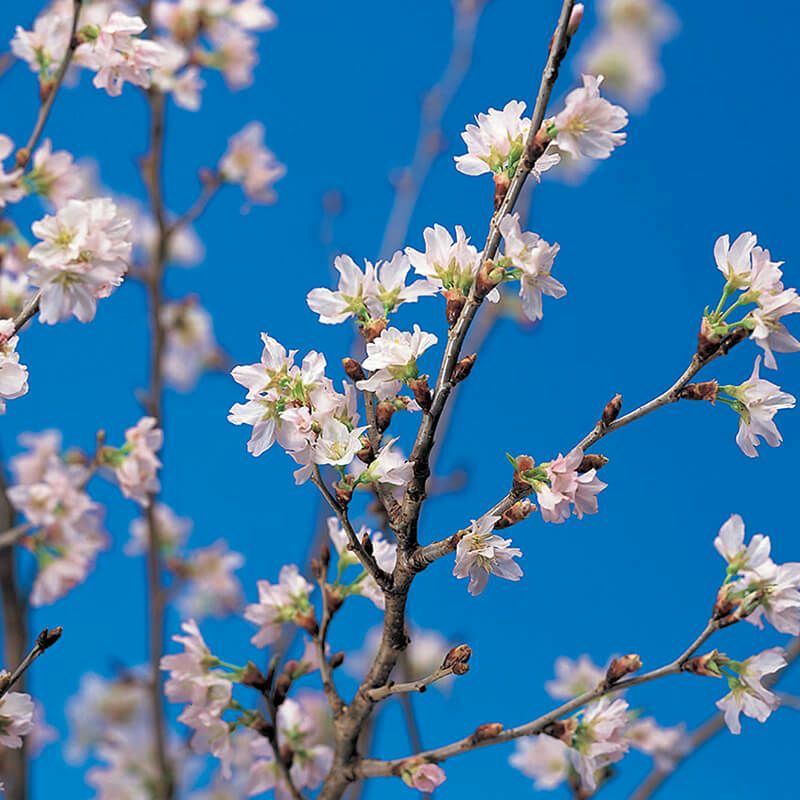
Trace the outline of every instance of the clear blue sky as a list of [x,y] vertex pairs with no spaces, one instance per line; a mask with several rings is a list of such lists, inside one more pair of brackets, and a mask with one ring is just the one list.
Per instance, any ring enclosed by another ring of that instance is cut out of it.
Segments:
[[[504,493],[509,475],[505,451],[551,456],[587,432],[607,399],[619,390],[630,408],[671,384],[691,355],[702,308],[717,299],[721,281],[712,259],[712,244],[720,233],[752,229],[786,266],[788,284],[798,284],[798,164],[790,138],[799,116],[786,91],[796,77],[797,10],[735,0],[719,5],[675,0],[682,30],[663,52],[667,86],[628,128],[629,142],[578,189],[549,182],[536,195],[533,230],[562,245],[555,273],[569,287],[566,299],[546,304],[545,322],[530,334],[501,323],[463,389],[442,469],[469,468],[467,490],[429,504],[421,535],[427,539],[454,531]],[[473,645],[473,667],[446,699],[433,692],[415,699],[427,746],[447,742],[488,721],[523,722],[549,707],[543,688],[557,656],[588,653],[600,663],[613,653],[637,651],[651,667],[672,658],[704,624],[723,570],[711,540],[730,512],[742,513],[750,529],[772,535],[776,560],[800,560],[794,500],[800,413],[780,414],[786,445],[750,461],[735,446],[736,419],[726,407],[671,407],[609,438],[601,449],[610,457],[599,516],[548,527],[538,517],[512,531],[527,576],[518,584],[496,581],[476,600],[450,574],[449,560],[427,571],[415,586],[411,607],[415,621]],[[198,292],[214,316],[218,338],[237,364],[257,360],[261,329],[302,351],[321,347],[335,366],[349,342],[345,326],[320,328],[303,301],[309,288],[329,282],[329,265],[318,235],[320,198],[330,188],[345,191],[347,208],[335,231],[336,248],[359,259],[376,256],[391,199],[387,174],[410,159],[421,93],[442,69],[449,41],[450,9],[448,1],[274,3],[281,26],[263,38],[256,87],[231,97],[212,77],[200,114],[170,109],[166,201],[178,211],[195,197],[197,167],[215,163],[229,135],[254,118],[265,121],[269,145],[288,166],[278,204],[240,216],[241,195],[228,189],[198,226],[208,251],[202,267],[170,276],[170,293]],[[165,500],[195,522],[195,545],[223,536],[249,559],[240,576],[253,599],[256,578],[274,579],[281,563],[302,559],[316,507],[313,487],[293,488],[290,462],[277,449],[256,460],[245,453],[245,432],[226,423],[226,411],[241,391],[227,376],[210,375],[190,397],[170,392],[166,402]],[[145,307],[141,289],[130,283],[102,304],[92,325],[32,326],[20,347],[31,370],[31,391],[2,418],[2,448],[11,454],[18,432],[58,426],[69,444],[89,446],[100,425],[115,439],[141,414],[133,394],[146,378]],[[461,150],[458,133],[474,114],[513,98],[531,99],[559,3],[493,0],[483,20],[474,65],[445,121],[449,152],[434,169],[412,221],[409,244],[419,247],[426,224],[462,225],[481,242],[488,219],[489,181],[459,175],[450,158]],[[81,672],[144,661],[143,563],[121,553],[132,509],[103,488],[114,544],[86,585],[33,617],[33,626],[63,624],[64,641],[34,668],[33,685],[52,723],[64,730],[62,702],[77,689]],[[748,722],[741,737],[722,736],[676,775],[663,797],[766,796],[779,800],[798,796],[788,761],[796,752],[799,716],[780,710],[765,727]],[[48,131],[57,146],[99,160],[103,181],[119,192],[142,195],[134,161],[145,149],[144,103],[130,87],[117,100],[93,89],[86,81],[60,96]],[[507,765],[509,748],[493,748],[452,762],[438,798],[526,797],[530,781]],[[686,677],[643,688],[631,697],[665,724],[704,721],[724,686]],[[35,114],[35,87],[31,74],[19,67],[2,80],[3,131],[22,140]],[[35,799],[90,797],[79,771],[66,765],[57,744],[46,749],[36,768]],[[237,621],[203,626],[216,649],[233,660],[245,653],[249,626]],[[782,641],[780,635],[748,628],[722,634],[719,647],[739,658]],[[334,648],[355,646],[378,616],[362,605],[332,628]],[[728,384],[748,377],[756,349],[747,343],[708,372]],[[380,728],[378,747],[387,756],[409,752],[396,709]],[[646,769],[644,758],[632,754],[604,796],[624,798]],[[0,20],[0,40],[9,41],[15,22],[28,25],[40,3],[5,4]],[[783,356],[778,383],[800,393],[800,357]],[[371,798],[410,796],[397,780],[374,785]],[[427,303],[422,321],[443,334],[439,309]],[[800,692],[800,673],[785,683]],[[572,79],[567,65],[560,88]]]

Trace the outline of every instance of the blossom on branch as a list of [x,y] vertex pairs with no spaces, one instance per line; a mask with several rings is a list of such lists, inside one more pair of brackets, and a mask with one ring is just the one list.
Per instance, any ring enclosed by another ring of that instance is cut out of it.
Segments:
[[576,661],[563,656],[558,658],[555,663],[556,679],[547,682],[544,687],[550,696],[556,699],[571,699],[585,692],[595,689],[605,677],[606,670],[595,665],[588,655],[582,655]]
[[734,673],[727,679],[731,692],[715,704],[724,714],[725,722],[732,734],[739,734],[741,730],[740,713],[755,719],[763,723],[780,704],[778,697],[763,686],[763,677],[777,672],[786,666],[785,651],[781,648],[772,648],[749,658],[742,662],[727,661],[726,666]]
[[0,323],[0,414],[5,413],[7,400],[19,398],[28,392],[28,371],[26,366],[20,363],[20,355],[15,351],[20,338],[14,334],[14,324],[12,319],[2,319]]
[[313,588],[300,574],[296,565],[292,564],[281,568],[278,584],[272,584],[263,579],[257,582],[259,598],[258,602],[247,606],[244,613],[245,619],[259,626],[259,631],[250,639],[256,647],[262,648],[278,640],[284,625],[289,623],[302,624],[302,617],[310,612],[313,619],[313,609],[308,598]]
[[499,517],[493,516],[485,516],[477,520],[473,520],[471,526],[458,543],[453,575],[459,579],[469,577],[468,592],[475,597],[482,592],[486,586],[490,574],[512,581],[518,581],[523,573],[521,567],[512,559],[523,556],[519,548],[511,547],[511,539],[505,539],[492,533]]
[[287,173],[284,165],[277,161],[276,156],[264,145],[264,126],[258,122],[251,122],[229,140],[228,147],[219,164],[220,175],[227,182],[240,184],[251,202],[272,204],[277,198],[272,185]]
[[163,445],[163,431],[157,427],[157,421],[152,417],[142,417],[135,426],[125,431],[125,443],[120,449],[104,448],[102,455],[103,463],[112,469],[124,496],[133,499],[144,507],[149,506],[151,496],[160,490],[160,482],[157,475],[161,463],[156,453]]
[[53,216],[46,216],[32,225],[32,231],[41,241],[30,249],[28,256],[34,264],[29,273],[30,282],[41,289],[40,318],[42,323],[54,324],[73,315],[82,322],[88,322],[95,317],[97,299],[109,296],[113,289],[120,285],[127,268],[132,245],[130,239],[131,221],[119,214],[116,206],[109,198],[99,198],[86,201],[70,200]]

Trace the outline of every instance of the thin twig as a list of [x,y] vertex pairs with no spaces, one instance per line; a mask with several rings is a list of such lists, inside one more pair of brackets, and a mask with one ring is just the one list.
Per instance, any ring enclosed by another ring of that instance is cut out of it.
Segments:
[[429,675],[417,680],[400,683],[391,683],[384,686],[369,690],[366,694],[368,698],[374,702],[378,702],[387,697],[392,695],[405,693],[420,692],[426,691],[427,687],[435,682],[453,674],[452,668],[448,668],[440,667]]
[[[432,762],[440,762],[452,757],[480,748],[509,741],[526,736],[540,734],[547,725],[601,697],[618,692],[671,675],[681,673],[685,664],[719,627],[717,621],[709,621],[705,628],[690,646],[673,661],[647,673],[620,681],[610,686],[604,681],[595,689],[585,692],[547,713],[525,724],[504,730],[489,738],[477,737],[473,734],[450,744],[416,754],[412,757]],[[361,776],[385,776],[397,774],[409,757],[385,761],[364,761],[357,770]]]
[[27,165],[42,134],[58,93],[61,86],[78,44],[76,33],[83,0],[73,0],[73,12],[70,35],[64,57],[56,72],[48,89],[47,94],[42,103],[31,134],[23,150],[17,153],[17,166],[23,168]]
[[12,547],[15,544],[35,527],[30,523],[23,523],[0,533],[0,550]]
[[33,647],[22,660],[11,674],[6,678],[0,680],[0,698],[2,698],[21,678],[30,667],[36,659],[59,640],[63,631],[62,627],[57,627],[52,629],[44,628],[39,634]]
[[[704,745],[725,729],[724,716],[721,712],[713,715],[701,725],[691,734],[688,746],[672,765],[670,769],[666,770],[655,767],[631,795],[630,800],[649,800],[676,770],[680,765],[692,756]],[[787,668],[800,658],[800,637],[794,639],[786,649]],[[766,677],[762,682],[765,687],[769,689],[776,685],[786,673],[785,669],[780,672]]]
[[209,177],[203,179],[203,184],[201,192],[196,200],[186,211],[167,226],[166,231],[167,236],[171,236],[184,227],[190,225],[202,215],[210,202],[222,186],[223,182],[222,178],[217,172]]

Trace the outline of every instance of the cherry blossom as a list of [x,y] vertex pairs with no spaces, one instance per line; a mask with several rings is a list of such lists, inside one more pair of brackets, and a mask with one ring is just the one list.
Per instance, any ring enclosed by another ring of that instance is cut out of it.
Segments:
[[583,74],[583,86],[570,92],[566,97],[564,109],[554,117],[552,123],[557,132],[555,140],[559,148],[575,158],[585,158],[604,159],[610,156],[614,148],[624,144],[627,135],[618,131],[627,125],[628,117],[627,113],[622,107],[614,105],[600,96],[600,87],[603,77]]
[[573,513],[580,519],[586,514],[595,514],[598,510],[597,494],[608,486],[597,477],[597,470],[593,469],[583,472],[578,471],[584,456],[582,449],[576,447],[565,456],[560,455],[550,463],[540,465],[545,471],[546,481],[535,482],[534,487],[540,507],[543,519],[548,522],[559,523],[564,522]]
[[570,762],[568,758],[568,747],[561,740],[544,735],[530,737],[526,737],[517,741],[515,751],[508,760],[510,764],[527,776],[533,779],[535,788],[539,790],[547,790],[555,788],[567,779],[570,769]]
[[570,699],[596,688],[605,677],[605,670],[595,665],[587,655],[583,655],[574,661],[566,657],[559,657],[555,663],[556,679],[546,682],[545,687],[549,695],[556,699]]
[[438,339],[434,334],[426,333],[415,323],[413,333],[403,332],[393,327],[385,329],[378,338],[366,345],[367,357],[362,363],[363,368],[374,372],[369,378],[357,382],[357,388],[375,393],[379,399],[387,399],[396,395],[403,384],[418,376],[417,359],[430,347],[436,344]]
[[205,83],[200,76],[200,69],[196,66],[188,66],[190,58],[190,53],[187,49],[171,39],[160,39],[159,43],[163,51],[158,67],[152,74],[152,82],[160,91],[171,94],[177,106],[192,111],[199,110],[201,103],[201,93]]
[[730,237],[726,234],[719,237],[714,245],[714,256],[718,268],[724,275],[728,284],[733,288],[741,288],[749,286],[752,275],[752,252],[757,242],[757,237],[748,231],[738,235],[732,246],[730,242]]
[[599,5],[599,12],[606,22],[615,28],[628,30],[647,37],[655,42],[668,38],[675,30],[678,24],[674,13],[662,0],[603,0]]
[[22,737],[28,735],[32,730],[33,726],[34,704],[32,698],[28,694],[16,692],[8,692],[0,698],[0,745],[14,749],[22,747],[23,743]]
[[759,604],[746,620],[762,628],[762,615],[778,631],[796,636],[800,634],[800,563],[792,562],[778,565],[768,560],[752,571],[745,571],[740,582],[734,585],[734,591],[744,592],[746,603],[753,596]]
[[363,483],[375,482],[402,487],[406,486],[413,474],[413,462],[407,461],[399,451],[395,450],[393,446],[399,439],[393,438],[385,443],[373,461],[360,473],[359,481]]
[[0,414],[5,413],[7,400],[19,398],[28,392],[28,371],[26,366],[20,363],[20,358],[16,350],[20,338],[14,334],[14,324],[12,319],[0,320]]
[[264,144],[264,129],[262,123],[252,122],[229,140],[228,148],[219,164],[220,174],[225,181],[241,184],[247,196],[252,202],[273,203],[277,199],[272,185],[286,173],[285,167],[277,161],[274,155]]
[[763,686],[763,677],[777,672],[787,665],[783,648],[771,648],[740,662],[729,661],[726,665],[734,673],[728,680],[731,692],[715,704],[724,714],[725,722],[732,734],[741,734],[740,713],[763,723],[780,704],[778,697]]
[[522,575],[522,570],[513,559],[522,556],[522,551],[518,548],[511,547],[511,539],[505,539],[491,532],[500,518],[493,516],[485,516],[477,520],[473,520],[471,526],[458,543],[453,575],[458,578],[470,577],[468,592],[475,597],[482,592],[486,586],[490,574],[512,581],[518,581]]
[[752,374],[748,380],[737,386],[725,385],[718,388],[730,396],[730,400],[720,398],[729,404],[740,416],[739,429],[735,440],[744,454],[751,458],[758,457],[759,436],[771,447],[778,447],[783,440],[773,419],[779,410],[795,407],[795,396],[783,391],[775,384],[760,378],[759,372],[761,360],[760,356],[756,358]]
[[769,562],[770,546],[770,538],[757,533],[752,537],[748,545],[744,545],[745,529],[744,521],[740,515],[734,514],[721,527],[718,535],[714,541],[714,546],[729,565],[728,572],[732,575],[747,571],[755,570]]
[[660,727],[653,718],[640,718],[631,723],[625,734],[632,747],[651,756],[655,763],[657,769],[664,771],[670,771],[674,766],[677,760],[691,749],[691,742],[683,725],[672,727]]
[[71,199],[79,199],[84,196],[86,189],[86,176],[84,170],[74,163],[73,157],[69,152],[62,150],[53,152],[51,140],[45,139],[33,155],[31,171],[24,177],[24,184],[29,192],[38,194],[47,199],[58,209]]
[[106,448],[103,455],[106,464],[113,470],[124,496],[131,498],[143,506],[149,505],[151,495],[156,493],[161,488],[157,473],[162,464],[156,454],[163,444],[163,432],[157,425],[157,421],[152,417],[142,417],[135,426],[125,431],[125,443],[121,449]]
[[174,569],[178,576],[184,580],[184,585],[177,602],[182,614],[197,619],[209,616],[223,617],[240,609],[242,602],[242,589],[240,581],[234,574],[244,563],[244,558],[240,553],[229,550],[226,542],[220,540],[209,546],[191,551],[185,558],[174,564]]
[[505,266],[504,261],[508,259],[509,265],[519,270],[520,292],[523,313],[532,321],[540,320],[543,316],[542,303],[542,295],[547,295],[558,299],[566,295],[566,288],[550,274],[554,259],[560,249],[558,244],[550,245],[533,232],[521,232],[518,214],[505,216],[499,225],[504,242],[504,259],[500,262]]
[[80,31],[85,40],[76,50],[74,58],[75,62],[96,72],[93,82],[95,87],[105,89],[110,96],[119,96],[126,81],[145,88],[150,87],[152,70],[158,68],[165,53],[164,48],[154,40],[139,38],[146,26],[141,17],[128,15],[115,10],[104,24],[98,25],[86,25]]
[[[470,175],[479,175],[487,172],[498,173],[503,172],[512,178],[521,157],[531,122],[529,118],[522,116],[526,108],[525,102],[511,100],[500,110],[490,108],[488,112],[479,114],[476,118],[477,125],[469,124],[461,135],[467,147],[467,154],[455,157],[456,167],[460,172]],[[533,177],[538,180],[539,175],[559,163],[559,157],[554,148],[548,148],[542,156],[537,160],[532,172]]]
[[57,70],[64,56],[69,42],[72,17],[69,9],[63,5],[55,5],[37,17],[34,22],[32,30],[28,31],[18,25],[10,48],[17,58],[27,63],[32,71],[38,74],[41,80],[49,80]]
[[272,584],[265,580],[258,581],[259,603],[247,605],[243,617],[259,626],[259,631],[250,639],[254,645],[262,648],[276,641],[279,637],[284,624],[296,621],[297,616],[307,613],[311,609],[309,596],[313,588],[299,573],[297,566],[293,564],[282,567],[278,584]]
[[401,777],[404,783],[410,787],[426,794],[431,793],[446,780],[446,775],[443,769],[436,764],[423,762],[414,762],[413,760],[404,764],[401,773]]
[[166,340],[163,361],[163,369],[166,380],[180,390],[187,391],[193,388],[204,370],[218,363],[220,359],[220,351],[214,336],[212,319],[208,311],[201,307],[195,298],[188,298],[184,301],[164,304],[161,310],[161,320],[164,327]]
[[[156,533],[156,539],[160,550],[166,554],[172,554],[184,544],[192,528],[192,520],[178,516],[168,505],[159,502],[155,504],[153,511]],[[126,544],[124,550],[127,555],[141,555],[149,550],[149,526],[145,517],[139,517],[130,524],[130,538]]]
[[44,323],[53,324],[74,314],[81,322],[87,322],[94,318],[97,299],[107,297],[115,287],[120,285],[127,269],[131,248],[129,237],[131,221],[119,215],[116,205],[109,198],[99,198],[86,201],[70,200],[53,216],[47,216],[32,225],[33,232],[41,241],[30,250],[29,257],[34,264],[29,275],[32,284],[41,289],[40,320]]
[[2,166],[2,162],[12,154],[14,150],[14,145],[12,140],[4,134],[0,134],[0,209],[4,208],[7,202],[18,202],[24,195],[25,191],[20,182],[23,172],[20,168],[15,168],[6,174]]

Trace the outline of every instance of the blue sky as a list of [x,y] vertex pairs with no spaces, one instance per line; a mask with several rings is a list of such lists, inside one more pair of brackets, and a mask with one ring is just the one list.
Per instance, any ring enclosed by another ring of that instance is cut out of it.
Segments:
[[[462,390],[440,471],[470,470],[465,490],[430,502],[422,523],[423,540],[452,532],[489,507],[508,488],[507,450],[547,458],[577,442],[615,391],[630,409],[670,385],[691,358],[702,308],[717,301],[721,283],[711,252],[717,235],[751,229],[786,267],[787,283],[797,283],[798,168],[787,136],[799,114],[785,96],[799,12],[751,3],[703,4],[673,1],[682,29],[664,51],[665,88],[628,127],[629,141],[578,188],[547,181],[536,194],[532,230],[561,245],[555,273],[570,291],[564,300],[546,303],[544,323],[529,332],[506,320],[497,327]],[[672,659],[702,628],[724,570],[711,540],[730,513],[742,513],[751,531],[770,534],[777,561],[800,560],[800,542],[793,508],[800,415],[781,413],[785,446],[749,461],[735,446],[736,418],[727,408],[685,404],[664,410],[608,438],[599,449],[610,458],[598,516],[555,527],[534,518],[511,533],[524,554],[525,579],[516,584],[494,580],[478,599],[450,575],[452,562],[437,563],[415,585],[410,607],[415,621],[474,647],[473,667],[446,698],[432,691],[415,699],[426,746],[445,743],[488,721],[524,722],[550,707],[543,689],[556,656],[588,653],[600,663],[615,653],[637,651],[649,667]],[[388,175],[411,158],[421,94],[444,66],[450,34],[450,4],[445,0],[297,4],[274,0],[281,26],[263,38],[255,87],[232,96],[212,76],[199,114],[169,109],[166,203],[179,212],[195,198],[197,168],[215,163],[229,136],[253,118],[265,121],[268,144],[288,167],[277,205],[241,213],[241,194],[227,189],[197,226],[208,253],[201,267],[169,275],[169,294],[197,293],[214,316],[218,339],[238,364],[257,360],[262,329],[294,348],[324,350],[335,375],[351,334],[344,326],[320,328],[303,300],[309,288],[329,283],[330,265],[319,235],[321,197],[332,188],[344,192],[345,209],[334,230],[335,247],[357,259],[376,257],[392,196]],[[227,408],[241,395],[226,375],[208,375],[192,395],[167,396],[164,497],[178,513],[194,518],[196,546],[224,537],[249,559],[240,574],[250,599],[258,578],[274,579],[282,563],[302,560],[316,510],[313,486],[294,488],[289,460],[276,449],[256,460],[245,452],[245,431],[226,423]],[[67,443],[89,447],[99,426],[114,440],[142,413],[133,394],[146,380],[147,331],[143,293],[132,283],[103,303],[92,325],[31,326],[20,346],[31,373],[30,395],[12,403],[2,422],[2,449],[13,454],[20,431],[60,427]],[[474,114],[513,98],[532,99],[559,3],[493,0],[482,21],[474,64],[444,121],[448,152],[434,168],[411,222],[408,244],[419,248],[424,226],[462,224],[478,243],[484,238],[491,203],[490,180],[457,174],[450,158],[462,150],[458,134]],[[64,729],[63,703],[87,669],[109,674],[114,663],[144,661],[143,563],[121,553],[133,508],[102,487],[113,544],[88,582],[58,604],[34,613],[33,626],[63,624],[64,640],[34,668],[32,684],[52,723]],[[780,800],[796,796],[784,765],[796,750],[798,717],[786,709],[763,726],[747,722],[741,737],[721,736],[676,775],[663,797],[701,798],[712,791],[733,800],[758,793]],[[99,161],[103,182],[120,193],[143,196],[135,162],[145,149],[144,102],[130,87],[114,100],[84,81],[59,97],[48,131],[56,146]],[[438,798],[532,795],[529,781],[507,765],[509,748],[492,748],[452,762]],[[630,699],[667,724],[702,722],[724,691],[722,684],[685,677],[638,690]],[[24,140],[36,111],[33,76],[18,66],[0,84],[4,108],[2,131]],[[37,761],[34,797],[90,797],[80,771],[65,764],[55,744]],[[781,642],[782,636],[749,628],[721,634],[717,646],[737,658]],[[209,640],[224,657],[247,653],[248,625],[234,621],[204,625]],[[378,615],[361,605],[331,629],[335,649],[357,646]],[[756,349],[748,343],[707,370],[725,384],[749,377]],[[377,748],[386,756],[409,753],[397,708],[380,726]],[[632,754],[604,796],[626,798],[648,764]],[[40,3],[22,2],[0,13],[0,40],[9,41],[16,23],[28,25]],[[800,357],[783,356],[776,382],[795,395],[800,389]],[[431,301],[419,307],[419,321],[444,336],[442,310]],[[371,798],[410,796],[397,780],[374,785]],[[568,63],[558,89],[566,91],[574,76]],[[799,673],[786,678],[786,689],[800,691]]]

